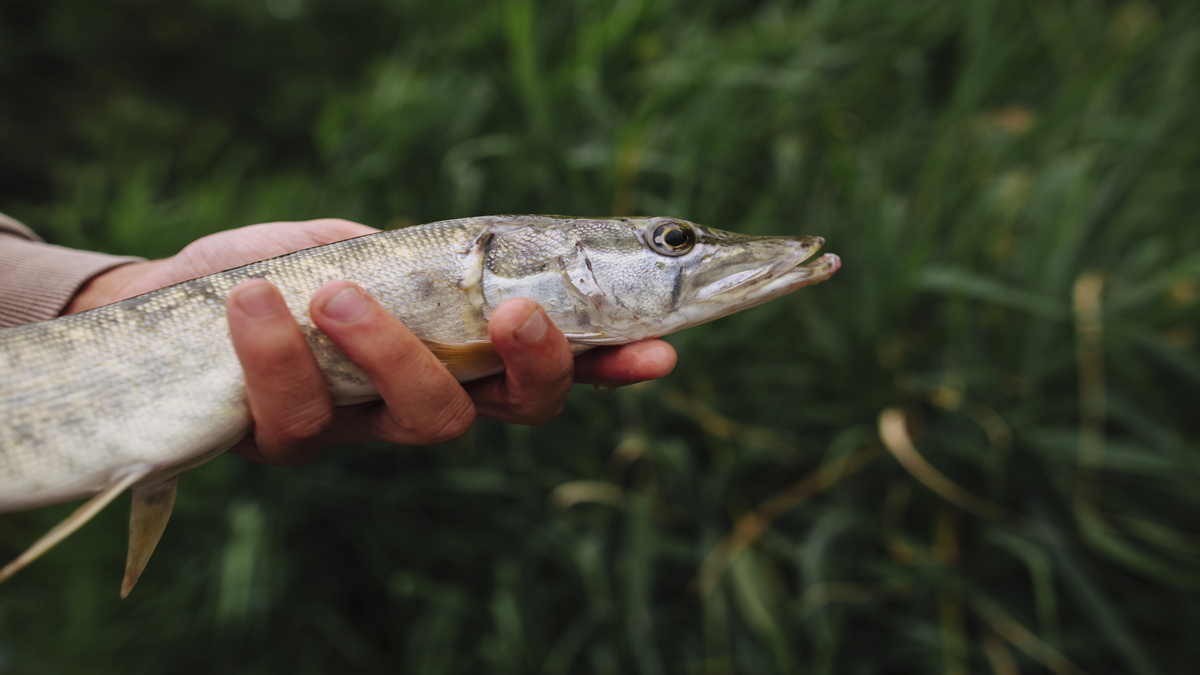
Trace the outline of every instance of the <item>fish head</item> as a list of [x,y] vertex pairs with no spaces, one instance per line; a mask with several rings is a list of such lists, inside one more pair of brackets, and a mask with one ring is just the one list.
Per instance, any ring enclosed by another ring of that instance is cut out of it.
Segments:
[[485,295],[490,304],[517,294],[537,300],[572,342],[583,344],[618,344],[664,335],[740,311],[829,278],[841,266],[838,257],[829,253],[804,264],[825,242],[816,236],[748,236],[707,227],[681,219],[659,217],[582,220],[539,217],[528,225],[500,233],[490,248],[484,276]]

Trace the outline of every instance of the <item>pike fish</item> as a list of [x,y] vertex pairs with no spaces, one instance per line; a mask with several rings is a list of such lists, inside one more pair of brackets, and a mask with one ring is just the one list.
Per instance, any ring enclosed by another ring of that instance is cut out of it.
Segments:
[[160,538],[174,503],[178,476],[228,450],[251,430],[243,373],[229,337],[224,302],[236,284],[251,278],[266,278],[280,289],[317,359],[337,405],[349,405],[379,398],[367,378],[315,327],[308,313],[308,300],[323,283],[340,278],[359,284],[406,324],[460,382],[500,373],[504,365],[488,340],[487,324],[493,310],[508,298],[525,297],[538,301],[578,353],[597,346],[624,344],[663,335],[740,311],[830,277],[841,264],[831,253],[804,264],[823,243],[820,237],[756,237],[739,235],[672,218],[581,219],[553,216],[497,216],[452,220],[372,234],[301,251],[188,281],[86,312],[36,324],[0,330],[0,512],[89,498],[79,509],[0,571],[1,582],[84,524],[126,488],[133,491],[129,546],[122,598],[132,589]]

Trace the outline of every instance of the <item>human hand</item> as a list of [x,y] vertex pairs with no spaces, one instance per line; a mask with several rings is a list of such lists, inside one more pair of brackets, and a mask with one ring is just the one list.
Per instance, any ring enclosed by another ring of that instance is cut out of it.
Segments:
[[[523,424],[540,424],[559,414],[572,381],[616,386],[665,376],[675,365],[674,349],[658,339],[617,347],[598,348],[573,358],[568,342],[534,301],[517,298],[498,306],[489,323],[490,338],[507,366],[503,374],[460,385],[404,325],[358,287],[343,281],[331,281],[315,293],[309,307],[314,321],[366,375],[381,394],[381,401],[335,408],[315,360],[277,290],[264,280],[250,280],[234,289],[227,304],[231,335],[246,375],[248,397],[255,428],[233,451],[260,462],[284,465],[304,464],[329,444],[378,440],[404,444],[424,444],[446,441],[465,433],[476,417]],[[66,313],[82,311],[179,282],[273,256],[377,231],[348,221],[328,219],[295,223],[270,223],[221,232],[196,241],[172,258],[123,266],[96,277],[78,293]]]

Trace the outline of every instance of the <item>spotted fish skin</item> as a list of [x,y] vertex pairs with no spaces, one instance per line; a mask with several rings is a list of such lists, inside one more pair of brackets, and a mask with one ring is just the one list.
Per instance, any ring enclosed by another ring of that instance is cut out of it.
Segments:
[[450,343],[486,339],[486,322],[458,282],[479,256],[472,248],[490,224],[486,219],[468,219],[369,235],[295,253],[189,281],[90,311],[45,322],[0,331],[0,511],[77,499],[102,489],[125,465],[146,464],[177,467],[220,454],[247,433],[250,423],[241,368],[229,337],[224,304],[231,290],[244,279],[265,278],[277,286],[303,330],[340,404],[371,395],[369,382],[312,323],[307,300],[326,281],[342,278],[360,285],[427,338]]
[[[241,368],[229,338],[224,302],[241,281],[262,277],[278,287],[303,331],[339,406],[377,397],[364,375],[314,326],[308,311],[309,299],[322,284],[338,278],[359,284],[428,344],[461,382],[502,371],[499,358],[462,358],[461,349],[487,353],[487,319],[494,308],[509,297],[529,297],[541,303],[578,352],[596,345],[621,344],[664,334],[746,308],[831,276],[840,263],[834,255],[800,266],[823,241],[814,237],[747,237],[667,218],[577,219],[552,216],[491,216],[447,221],[374,234],[293,253],[185,282],[94,310],[28,326],[0,330],[0,512],[83,498],[116,484],[131,466],[152,467],[155,481],[191,469],[228,449],[247,433],[251,425]],[[663,228],[679,229],[688,234],[687,249],[663,251]]]

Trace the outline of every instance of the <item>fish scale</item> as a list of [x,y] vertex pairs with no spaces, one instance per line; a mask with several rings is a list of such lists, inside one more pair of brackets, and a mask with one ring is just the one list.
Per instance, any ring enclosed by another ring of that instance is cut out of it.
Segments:
[[[235,285],[259,277],[278,287],[309,344],[338,406],[378,398],[370,382],[311,321],[307,303],[321,285],[336,278],[357,283],[408,326],[461,382],[501,372],[504,364],[488,342],[487,321],[495,307],[510,297],[529,297],[539,302],[578,352],[600,345],[622,344],[665,334],[760,303],[832,275],[841,263],[830,254],[801,266],[823,241],[814,237],[745,237],[670,218],[576,219],[553,216],[495,216],[446,221],[370,235],[292,253],[181,283],[107,306],[42,323],[0,330],[0,512],[90,497],[81,509],[0,572],[1,582],[75,529],[127,487],[134,490],[130,551],[122,594],[128,593],[157,542],[173,504],[177,475],[222,453],[247,434],[251,426],[243,373],[229,336],[224,303]],[[661,235],[668,228],[687,232],[688,249],[666,250]],[[744,276],[754,283],[729,283]]]

